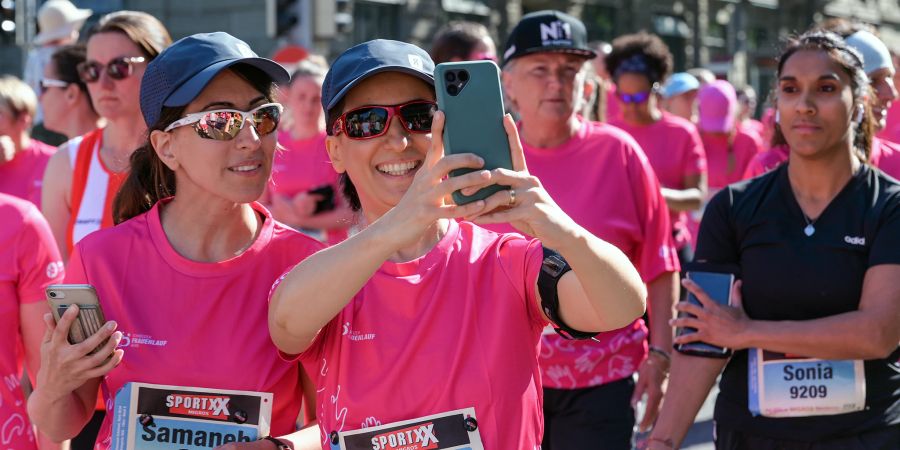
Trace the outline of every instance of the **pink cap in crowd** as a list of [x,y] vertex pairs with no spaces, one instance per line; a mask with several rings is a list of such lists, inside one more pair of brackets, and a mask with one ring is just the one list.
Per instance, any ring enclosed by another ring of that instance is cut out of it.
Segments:
[[724,80],[716,80],[701,87],[697,98],[698,102],[699,130],[705,132],[729,132],[733,129],[737,108],[737,99],[734,87],[728,82]]

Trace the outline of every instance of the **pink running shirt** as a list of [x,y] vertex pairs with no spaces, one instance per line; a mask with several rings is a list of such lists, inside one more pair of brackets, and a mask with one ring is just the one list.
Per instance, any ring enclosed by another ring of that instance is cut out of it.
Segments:
[[[104,378],[111,396],[128,381],[274,393],[272,435],[292,433],[303,398],[297,363],[283,362],[269,336],[267,325],[267,296],[272,283],[286,270],[322,247],[320,243],[275,221],[261,205],[254,203],[256,211],[265,216],[263,227],[254,243],[239,256],[217,263],[201,263],[185,259],[171,247],[160,222],[160,204],[169,202],[164,199],[146,213],[111,228],[96,231],[78,242],[69,264],[66,283],[87,283],[95,286],[107,319],[116,321],[124,337],[119,347],[125,350],[123,361]],[[94,449],[109,449],[112,414],[106,414]],[[112,398],[105,398],[108,411],[112,411]]]
[[745,170],[743,179],[749,179],[767,173],[788,159],[790,148],[785,144],[781,144],[754,156]]
[[329,434],[400,421],[474,406],[484,448],[491,450],[539,448],[543,433],[542,395],[538,365],[538,343],[545,322],[536,301],[536,282],[542,259],[541,243],[515,234],[497,234],[467,222],[450,221],[448,232],[430,252],[420,258],[404,263],[385,262],[347,306],[322,329],[312,344],[299,358],[317,386],[317,416],[322,430],[323,448],[329,448]]
[[870,157],[871,164],[877,167],[885,173],[896,179],[900,179],[900,144],[876,137],[872,141],[872,149]]
[[31,138],[31,145],[19,151],[11,161],[0,165],[0,193],[6,193],[30,201],[40,209],[41,203],[41,191],[44,173],[50,157],[55,153],[57,148]]
[[[764,144],[765,127],[764,123],[758,120],[750,118],[744,121],[739,124],[737,129],[744,132],[752,135],[757,138],[761,145]],[[708,148],[707,151],[708,154]]]
[[[296,140],[291,138],[290,133],[281,130],[278,135],[278,142],[285,148],[277,152],[274,159],[272,175],[268,188],[269,195],[279,195],[291,198],[302,192],[328,185],[333,187],[335,201],[339,203],[344,201],[340,188],[338,174],[332,166],[325,145],[326,132],[308,139]],[[327,243],[335,244],[347,238],[347,228],[338,228],[326,231]]]
[[708,170],[708,179],[709,193],[708,198],[712,198],[712,193],[730,184],[741,180],[751,161],[762,152],[762,143],[754,135],[738,130],[732,138],[725,134],[700,133],[706,155]]
[[[606,124],[583,121],[577,135],[556,148],[542,149],[523,145],[529,172],[537,178],[558,205],[579,224],[593,234],[614,245],[625,253],[647,283],[666,272],[677,272],[680,268],[670,231],[668,210],[651,166],[633,139],[617,128]],[[599,342],[566,340],[553,332],[543,335],[540,362],[544,387],[571,389],[601,385],[630,376],[646,356],[647,329],[642,318],[622,329],[597,335]],[[510,225],[491,226],[499,232],[515,231]]]
[[3,449],[29,450],[36,449],[36,442],[26,410],[24,393],[19,383],[23,373],[23,344],[20,331],[20,305],[45,301],[44,289],[51,284],[62,282],[64,275],[63,264],[49,226],[35,205],[23,199],[0,193],[0,252],[0,343],[0,376],[5,382],[0,384],[0,426],[3,432],[0,441]]
[[894,142],[900,143],[900,100],[893,102],[890,109],[888,110],[886,120],[886,127],[877,133],[877,137],[883,139]]
[[[663,112],[662,118],[653,124],[642,126],[632,126],[621,120],[610,121],[612,124],[628,132],[638,143],[652,166],[661,186],[672,189],[685,189],[684,176],[701,174],[707,172],[707,163],[702,141],[696,128],[691,122],[676,116]],[[692,241],[687,225],[687,213],[670,211],[670,216],[676,248],[682,248]]]

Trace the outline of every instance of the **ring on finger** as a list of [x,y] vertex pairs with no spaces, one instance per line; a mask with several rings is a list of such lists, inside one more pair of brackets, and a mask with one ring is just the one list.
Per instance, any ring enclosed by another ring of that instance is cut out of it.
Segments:
[[511,188],[508,192],[509,192],[509,198],[508,205],[506,206],[511,206],[509,207],[515,206],[517,198],[516,197],[516,192],[515,190]]

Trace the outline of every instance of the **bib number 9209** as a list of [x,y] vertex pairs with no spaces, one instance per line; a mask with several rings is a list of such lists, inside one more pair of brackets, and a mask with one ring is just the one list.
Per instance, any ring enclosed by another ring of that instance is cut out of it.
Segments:
[[798,386],[790,386],[789,391],[790,397],[791,399],[822,398],[826,398],[828,394],[827,386],[823,385],[802,385]]

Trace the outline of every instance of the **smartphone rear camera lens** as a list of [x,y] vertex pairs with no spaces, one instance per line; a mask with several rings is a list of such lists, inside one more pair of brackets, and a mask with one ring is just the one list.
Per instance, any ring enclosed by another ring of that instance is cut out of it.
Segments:
[[55,298],[57,297],[57,293],[52,291],[48,293],[51,298]]
[[456,81],[456,74],[453,72],[447,72],[446,71],[445,76],[446,81],[451,83]]
[[459,92],[458,87],[455,85],[451,85],[447,86],[447,92],[452,96],[456,96]]
[[458,75],[458,79],[463,82],[465,82],[469,79],[469,75],[467,71],[460,71]]

